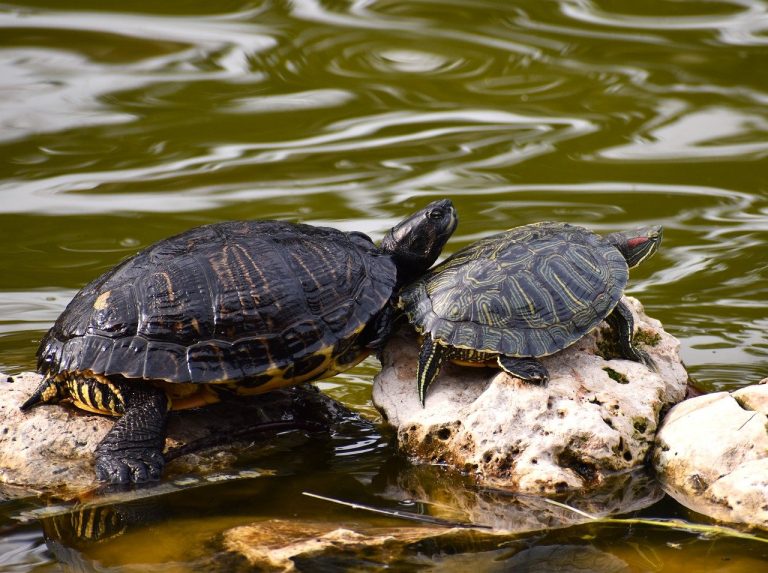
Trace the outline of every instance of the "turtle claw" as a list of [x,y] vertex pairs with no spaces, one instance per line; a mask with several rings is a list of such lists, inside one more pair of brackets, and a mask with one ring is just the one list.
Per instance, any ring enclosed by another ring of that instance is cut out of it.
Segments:
[[165,463],[162,453],[152,450],[142,449],[138,450],[128,450],[117,453],[113,452],[97,455],[95,470],[96,476],[99,481],[115,484],[141,483],[151,481],[156,481],[160,479]]
[[528,383],[542,387],[546,386],[549,379],[549,374],[546,368],[536,358],[518,358],[501,355],[499,355],[498,360],[499,367],[510,375],[521,379]]
[[655,373],[659,372],[658,366],[648,353],[635,347],[635,352],[638,356],[637,361],[644,365],[650,370]]
[[638,347],[634,344],[629,344],[626,350],[625,350],[623,358],[642,364],[654,373],[658,373],[658,367],[655,362],[646,351]]

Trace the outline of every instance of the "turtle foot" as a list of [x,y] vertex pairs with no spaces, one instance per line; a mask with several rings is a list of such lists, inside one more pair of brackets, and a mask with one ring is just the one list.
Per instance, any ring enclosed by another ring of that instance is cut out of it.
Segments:
[[96,476],[99,481],[117,484],[140,483],[159,480],[162,474],[165,463],[163,456],[160,452],[149,449],[129,449],[121,451],[97,454],[95,469]]
[[500,368],[509,374],[518,378],[528,383],[540,386],[546,386],[549,379],[549,374],[546,368],[536,358],[517,358],[499,355],[498,362]]
[[637,357],[635,360],[641,363],[653,372],[658,373],[659,371],[658,366],[648,353],[643,350],[637,349],[639,348],[634,348],[634,351]]

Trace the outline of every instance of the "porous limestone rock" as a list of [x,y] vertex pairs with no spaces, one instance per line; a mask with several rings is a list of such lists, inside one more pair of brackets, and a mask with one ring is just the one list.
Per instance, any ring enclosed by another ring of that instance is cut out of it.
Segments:
[[660,481],[667,492],[686,507],[721,521],[744,524],[768,529],[768,377],[758,384],[745,387],[733,392],[719,392],[690,399],[674,407],[667,415],[657,435],[653,461]]
[[679,357],[679,342],[665,331],[657,320],[647,317],[637,299],[624,297],[634,315],[637,341],[657,364],[657,373],[636,362],[615,358],[614,336],[605,323],[565,350],[541,360],[551,373],[547,387],[532,385],[497,370],[446,364],[437,380],[430,386],[424,409],[419,401],[416,382],[418,343],[411,329],[402,329],[392,337],[381,353],[382,371],[374,380],[373,400],[387,422],[396,428],[399,445],[412,458],[430,463],[447,464],[477,475],[483,481],[528,492],[547,493],[598,486],[612,473],[626,471],[641,465],[652,445],[662,409],[684,399],[687,375]]
[[[24,373],[11,378],[0,373],[0,497],[33,491],[52,492],[65,496],[74,495],[96,485],[93,466],[95,447],[114,424],[114,418],[84,412],[68,404],[41,405],[23,414],[18,408],[36,388],[41,378],[37,373]],[[201,409],[172,412],[168,424],[167,449],[184,448],[192,450],[170,462],[166,468],[166,475],[213,472],[231,467],[238,457],[236,433],[264,422],[298,420],[301,424],[317,427],[333,425],[355,416],[350,411],[312,386],[306,385],[207,406]],[[196,450],[195,444],[214,446]]]

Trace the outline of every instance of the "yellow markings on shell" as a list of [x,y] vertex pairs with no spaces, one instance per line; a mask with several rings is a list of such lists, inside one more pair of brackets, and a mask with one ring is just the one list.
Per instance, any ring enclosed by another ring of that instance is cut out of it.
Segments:
[[584,267],[584,266],[588,267],[591,272],[596,275],[601,276],[605,273],[605,269],[599,267],[594,264],[590,258],[582,255],[579,251],[575,251],[573,254],[574,257],[578,258],[580,262],[580,266]]
[[497,360],[490,359],[486,360],[480,360],[476,361],[472,360],[460,359],[450,359],[450,362],[454,364],[466,367],[481,368],[489,367],[498,369],[498,365]]
[[564,293],[575,303],[577,307],[583,306],[582,301],[577,298],[570,290],[567,285],[563,282],[557,274],[553,274],[553,278],[557,281],[561,288]]
[[476,367],[485,367],[498,368],[498,354],[493,352],[485,352],[472,349],[459,349],[454,347],[449,349],[449,360],[453,363],[463,366]]
[[158,383],[158,386],[165,392],[169,402],[169,410],[179,410],[196,408],[219,402],[220,398],[218,393],[211,385],[205,384],[198,385],[188,384],[166,383]]
[[108,304],[108,300],[111,294],[111,291],[105,291],[98,296],[93,305],[94,310],[103,310],[107,308]]
[[255,388],[237,387],[237,393],[246,395],[251,394],[261,394],[276,389],[299,384],[311,380],[318,380],[332,376],[337,372],[328,369],[333,367],[333,363],[328,356],[318,367],[313,370],[300,376],[293,377],[286,379],[283,375],[285,370],[277,369],[268,371],[264,374],[271,376],[271,380]]
[[510,281],[514,284],[514,292],[519,294],[522,298],[527,306],[531,317],[536,316],[536,309],[535,305],[524,289],[520,287],[519,283],[514,279],[510,277]]
[[338,361],[334,360],[331,362],[331,366],[322,377],[323,378],[331,377],[340,372],[345,371],[355,366],[364,360],[365,358],[371,354],[370,350],[361,349],[360,352],[353,362],[345,362],[342,367]]
[[166,288],[168,297],[168,301],[172,303],[175,302],[175,293],[172,281],[167,271],[160,273],[166,284]]
[[[136,380],[132,383],[154,385],[163,391],[168,398],[169,410],[178,410],[196,408],[219,402],[221,398],[219,389],[223,387],[239,395],[251,395],[262,394],[275,389],[330,377],[348,369],[362,361],[370,352],[362,349],[354,356],[354,360],[341,362],[331,355],[334,348],[329,346],[314,354],[323,357],[322,361],[310,371],[295,376],[285,377],[286,372],[290,372],[290,366],[286,368],[271,367],[260,375],[267,379],[266,383],[251,387],[237,380],[227,380],[215,381],[205,384],[189,384],[168,382],[160,380]],[[124,399],[119,390],[106,376],[87,370],[78,372],[63,372],[56,377],[55,381],[59,381],[66,386],[73,403],[79,409],[93,413],[119,416],[123,414]],[[45,390],[45,397],[56,397],[57,387],[52,385]],[[86,384],[85,379],[95,379],[99,384]]]
[[[253,395],[262,394],[276,389],[331,377],[341,371],[348,369],[352,366],[345,364],[344,368],[338,367],[336,361],[331,357],[332,347],[327,347],[314,354],[323,356],[324,360],[312,370],[297,376],[285,377],[286,368],[270,368],[263,372],[260,376],[270,377],[268,381],[255,387],[249,387],[234,381],[225,383],[229,389],[239,395]],[[362,352],[358,362],[365,358],[367,352]]]

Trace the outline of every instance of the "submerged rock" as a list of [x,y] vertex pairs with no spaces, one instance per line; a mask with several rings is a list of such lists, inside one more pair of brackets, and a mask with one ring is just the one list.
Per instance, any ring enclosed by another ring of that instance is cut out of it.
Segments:
[[[452,471],[427,465],[388,470],[373,478],[372,487],[377,490],[372,506],[355,503],[343,510],[332,504],[326,511],[330,521],[296,518],[268,519],[226,530],[221,537],[225,553],[222,562],[228,571],[242,569],[235,557],[260,571],[383,570],[468,571],[480,565],[483,571],[529,570],[534,571],[567,570],[570,562],[574,570],[615,571],[602,566],[614,562],[610,557],[603,559],[599,551],[583,547],[580,556],[556,549],[556,554],[534,552],[535,557],[526,551],[525,533],[544,532],[593,521],[584,511],[596,517],[639,510],[652,504],[663,496],[661,489],[648,475],[637,472],[612,477],[610,487],[602,488],[599,494],[577,495],[564,500],[570,507],[555,504],[537,495],[521,495],[501,489],[473,487],[468,477]],[[411,519],[419,518],[425,522],[415,527],[412,522],[393,519],[393,514]],[[380,515],[362,510],[389,511],[390,517],[383,523]],[[308,499],[308,504],[326,504],[333,499],[320,497],[320,501]],[[335,489],[347,492],[356,488],[336,484]]]
[[660,481],[667,492],[686,507],[721,521],[746,524],[768,530],[768,378],[759,384],[745,387],[733,392],[720,392],[690,399],[672,409],[665,418],[657,436],[653,460]]
[[[114,423],[114,418],[84,412],[68,404],[43,405],[23,414],[18,408],[36,388],[41,378],[38,374],[24,373],[11,379],[0,374],[0,485],[0,496],[16,496],[33,492],[54,492],[67,497],[97,485],[93,469],[95,448]],[[172,412],[169,419],[166,457],[171,459],[163,475],[172,476],[187,473],[201,474],[226,469],[235,463],[244,446],[255,437],[274,436],[273,432],[239,435],[260,424],[283,421],[286,430],[294,421],[299,427],[326,428],[356,416],[347,409],[309,384],[251,397],[241,397],[195,410]]]
[[[271,519],[265,521],[234,528],[223,534],[223,545],[226,550],[244,557],[250,565],[265,571],[296,571],[294,559],[300,557],[305,559],[319,554],[344,552],[351,565],[370,564],[372,559],[386,564],[397,557],[407,545],[450,532],[444,528],[422,527],[376,527],[355,525],[346,528],[334,523],[317,521]],[[360,557],[354,564],[355,553]]]
[[637,343],[648,352],[658,367],[657,373],[638,363],[616,358],[612,334],[605,323],[569,348],[542,360],[551,375],[547,387],[534,386],[497,370],[447,365],[429,391],[424,409],[419,402],[416,383],[418,344],[411,330],[402,330],[392,337],[381,353],[382,370],[375,379],[372,399],[388,423],[396,428],[399,446],[412,458],[430,463],[446,464],[472,473],[485,482],[524,491],[546,493],[600,486],[611,473],[626,471],[641,465],[653,443],[661,410],[678,402],[685,396],[687,375],[679,357],[679,342],[665,331],[657,320],[647,317],[637,299],[624,297],[635,317]]

